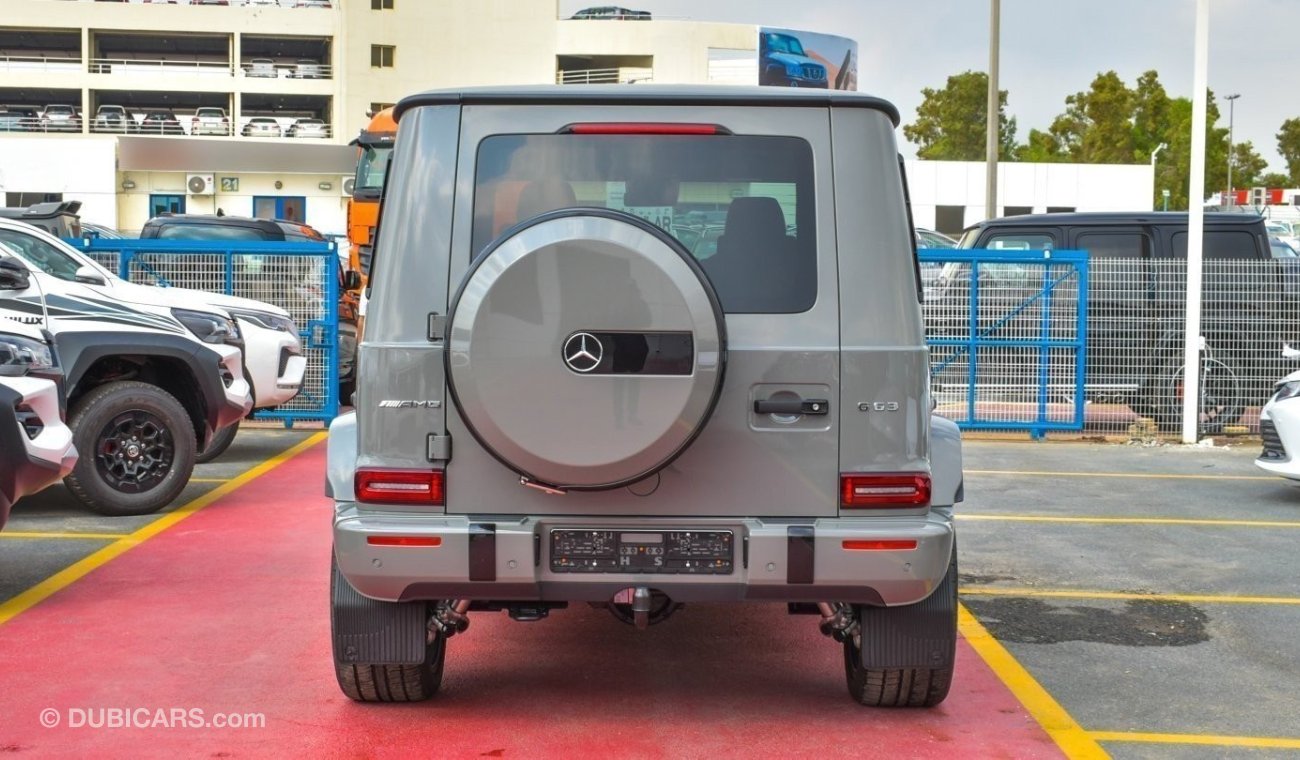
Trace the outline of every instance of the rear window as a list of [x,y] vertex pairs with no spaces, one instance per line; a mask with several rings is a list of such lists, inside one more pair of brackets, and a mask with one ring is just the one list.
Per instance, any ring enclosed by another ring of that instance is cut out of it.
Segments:
[[[1256,235],[1247,230],[1212,230],[1208,229],[1204,231],[1203,246],[1203,258],[1208,259],[1261,259]],[[1175,259],[1186,259],[1188,248],[1188,232],[1179,230],[1172,237],[1172,253]]]
[[244,227],[225,225],[201,224],[162,225],[157,237],[161,239],[182,240],[230,240],[259,241],[265,239],[264,234],[258,230]]
[[799,138],[767,136],[600,135],[499,135],[481,141],[475,183],[472,253],[475,257],[511,226],[547,211],[573,207],[596,207],[624,211],[653,223],[677,239],[699,262],[717,291],[723,310],[730,313],[793,313],[809,310],[816,299],[816,256],[812,150]]

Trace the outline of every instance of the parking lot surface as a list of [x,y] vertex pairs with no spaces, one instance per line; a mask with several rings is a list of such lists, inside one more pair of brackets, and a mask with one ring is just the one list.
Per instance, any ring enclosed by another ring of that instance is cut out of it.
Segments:
[[[227,456],[207,467],[171,512],[144,518],[90,517],[58,487],[20,504],[0,543],[0,750],[32,757],[99,754],[145,756],[259,756],[293,750],[324,756],[397,755],[419,746],[436,755],[821,756],[836,748],[912,757],[1244,757],[1293,756],[1300,747],[1293,694],[1300,663],[1293,641],[1300,618],[1300,585],[1291,571],[1300,522],[1300,492],[1254,470],[1252,447],[1226,449],[974,441],[966,447],[966,503],[958,508],[963,610],[957,674],[950,699],[933,711],[894,711],[859,708],[844,694],[839,647],[817,633],[815,617],[789,617],[782,606],[691,605],[668,622],[640,633],[603,612],[576,605],[536,624],[515,623],[501,614],[475,614],[469,631],[449,642],[446,682],[434,701],[412,705],[355,705],[333,684],[328,635],[329,502],[320,495],[324,453],[319,434],[254,429],[242,432]],[[96,728],[105,708],[136,710],[136,723],[162,709],[260,716],[260,724],[244,728],[186,725]],[[46,728],[47,708],[60,724]]]

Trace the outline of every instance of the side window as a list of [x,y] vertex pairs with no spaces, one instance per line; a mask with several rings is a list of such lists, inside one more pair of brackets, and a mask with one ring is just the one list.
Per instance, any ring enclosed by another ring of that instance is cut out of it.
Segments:
[[185,240],[244,240],[259,241],[263,239],[263,235],[257,230],[251,228],[223,225],[191,224],[171,224],[162,226],[158,235],[158,239]]
[[676,238],[699,261],[715,287],[724,311],[731,313],[795,313],[810,310],[816,298],[817,280],[812,151],[807,142],[794,137],[718,135],[556,135],[494,135],[483,140],[478,151],[471,250],[475,256],[513,225],[552,210],[575,207],[611,208],[643,218]]
[[[1204,233],[1203,255],[1205,259],[1232,260],[1256,260],[1261,258],[1258,252],[1255,235],[1246,230],[1213,230],[1207,229]],[[1186,260],[1188,249],[1188,232],[1179,230],[1172,237],[1171,255],[1178,260]]]
[[1054,235],[1046,233],[1010,232],[1000,232],[992,234],[986,239],[984,247],[995,250],[1051,250],[1057,247]]
[[8,229],[0,229],[0,241],[13,251],[29,265],[45,273],[65,281],[74,281],[76,272],[82,265],[79,261],[53,245],[30,235]]
[[1140,259],[1148,254],[1150,247],[1146,235],[1139,232],[1128,233],[1124,232],[1086,232],[1078,235],[1075,247],[1088,251],[1091,257],[1106,258]]

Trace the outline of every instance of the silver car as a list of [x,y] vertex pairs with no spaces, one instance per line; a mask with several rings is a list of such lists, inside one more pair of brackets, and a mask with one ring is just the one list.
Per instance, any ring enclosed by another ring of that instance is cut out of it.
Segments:
[[225,110],[219,107],[199,107],[191,120],[190,135],[227,136],[231,134],[231,130],[229,118]]
[[[653,85],[626,90],[604,87],[489,88],[430,92],[403,99],[371,280],[368,322],[358,358],[357,409],[330,427],[327,488],[334,500],[332,601],[334,661],[341,690],[358,702],[428,699],[440,686],[449,638],[466,632],[472,612],[503,610],[517,620],[536,620],[570,603],[590,603],[639,628],[661,623],[691,602],[786,602],[843,648],[847,683],[853,699],[874,706],[934,706],[949,693],[956,641],[957,567],[952,505],[962,499],[961,439],[953,423],[932,417],[912,232],[895,137],[899,111],[883,100],[851,92]],[[723,230],[697,254],[680,236],[716,215]]]
[[286,136],[293,138],[312,138],[323,139],[329,137],[329,125],[321,119],[313,118],[303,118],[295,121],[287,130]]
[[282,133],[281,127],[279,123],[275,118],[269,117],[253,117],[243,127],[241,131],[242,136],[249,137],[280,137]]

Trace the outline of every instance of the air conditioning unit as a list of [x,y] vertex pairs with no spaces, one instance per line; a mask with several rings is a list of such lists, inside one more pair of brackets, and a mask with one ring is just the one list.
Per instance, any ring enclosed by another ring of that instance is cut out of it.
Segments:
[[355,184],[355,177],[351,175],[347,175],[340,178],[340,183],[341,195],[345,197],[350,197],[353,195]]
[[188,174],[186,180],[186,187],[189,194],[194,195],[212,195],[215,191],[214,175],[210,174]]

